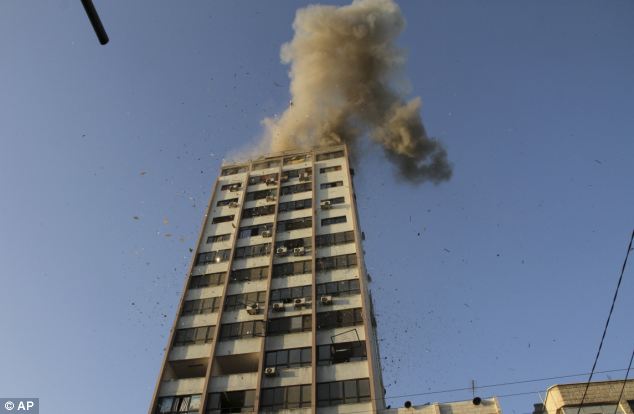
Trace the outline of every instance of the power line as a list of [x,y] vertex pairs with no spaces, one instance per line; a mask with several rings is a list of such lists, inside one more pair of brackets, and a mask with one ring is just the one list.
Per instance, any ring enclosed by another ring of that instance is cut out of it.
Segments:
[[[477,386],[477,389],[491,388],[505,386],[528,383],[537,382],[576,377],[587,375],[590,373],[580,373],[578,374],[572,374],[548,377],[541,378],[520,380],[500,383]],[[463,391],[469,391],[473,389],[470,387],[466,387],[464,388],[458,388],[442,390],[437,390],[425,392],[385,397],[385,399],[389,399],[409,397],[417,396],[438,394]],[[612,373],[617,372],[627,371],[627,369],[614,369],[612,370],[597,371],[596,374]]]
[[632,245],[634,238],[634,229],[633,231],[629,243],[616,288],[612,301],[610,309],[603,332],[600,342],[588,380],[585,387],[581,402],[578,408],[577,414],[579,414],[585,400],[589,386],[601,352],[604,341],[610,321],[615,305],[619,289],[621,285],[629,254],[632,249]]
[[[496,398],[505,398],[510,397],[527,395],[536,394],[544,390],[535,390],[537,391],[532,391],[515,393],[486,397],[483,399]],[[384,410],[369,409],[370,410],[361,410],[357,411],[347,412],[347,414],[352,414],[375,413],[379,413]],[[451,404],[457,402],[462,402],[463,400],[458,401],[452,401],[440,403],[441,404]],[[618,371],[623,371],[622,369]],[[472,388],[468,388],[469,390]],[[384,409],[389,410],[391,409]]]
[[[489,388],[527,383],[544,381],[576,377],[587,375],[590,373],[581,373],[577,374],[571,374],[556,376],[507,382],[495,384],[491,384],[475,387],[478,388]],[[446,393],[461,391],[469,391],[473,389],[470,386],[465,388],[458,388],[442,390],[438,390],[425,392],[384,397],[384,400],[399,398]],[[484,399],[493,398],[504,398],[527,395],[536,394],[544,390],[537,390],[535,391],[531,391],[514,393],[497,395],[492,395],[488,397],[484,397]],[[622,369],[616,369],[600,371],[595,372],[595,374],[605,374],[625,371],[629,373],[630,367]],[[378,413],[379,411],[373,409],[369,410],[363,410],[346,413],[348,414]],[[457,401],[450,401],[448,402],[443,402],[440,404],[449,404]],[[370,402],[377,399],[370,399],[365,402]]]

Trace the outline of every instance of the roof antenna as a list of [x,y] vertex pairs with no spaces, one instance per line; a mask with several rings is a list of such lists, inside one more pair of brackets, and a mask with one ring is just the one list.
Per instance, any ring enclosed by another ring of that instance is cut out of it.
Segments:
[[98,14],[93,4],[92,0],[81,0],[82,4],[91,23],[101,45],[105,45],[109,42],[109,38],[105,30]]
[[472,401],[473,405],[480,405],[482,401],[480,397],[476,397],[475,394],[475,389],[476,387],[475,380],[472,379],[471,382],[472,393],[473,399]]

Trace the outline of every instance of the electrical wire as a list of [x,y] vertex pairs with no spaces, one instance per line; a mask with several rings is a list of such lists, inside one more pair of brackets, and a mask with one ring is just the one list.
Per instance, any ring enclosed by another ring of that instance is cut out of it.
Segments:
[[[482,399],[499,398],[505,398],[510,397],[527,395],[536,394],[544,390],[536,390],[538,391],[533,391],[514,393],[510,394],[500,395],[485,397]],[[375,410],[375,409],[346,412],[346,414],[353,414],[374,413],[379,413],[385,411],[392,410],[391,408],[387,408],[384,410]],[[450,404],[458,402],[463,402],[464,400],[458,401],[452,401],[440,403],[441,404]],[[429,403],[424,405],[430,405]],[[365,401],[370,402],[371,400]],[[468,388],[469,390],[472,388]]]
[[[537,382],[576,377],[588,375],[590,373],[581,373],[577,374],[572,374],[548,377],[541,378],[520,380],[500,383],[494,384],[482,385],[475,387],[478,389],[491,388],[528,383]],[[467,387],[463,388],[458,388],[442,390],[437,390],[419,393],[408,394],[385,397],[383,399],[390,399],[437,394],[472,390],[472,387]],[[597,371],[596,374],[610,373],[627,371],[627,369],[615,369],[611,370]]]
[[612,301],[610,309],[599,345],[589,377],[585,387],[581,402],[578,408],[577,414],[580,414],[580,411],[585,401],[588,389],[601,352],[604,341],[610,321],[615,305],[618,294],[619,289],[621,285],[626,266],[630,252],[632,249],[632,244],[634,240],[634,229],[632,233],[627,250],[618,281]]
[[[528,383],[537,382],[584,376],[590,373],[580,373],[578,374],[571,374],[541,378],[520,380],[479,386],[475,387],[478,389],[483,388],[490,388]],[[473,389],[470,386],[465,388],[456,388],[452,389],[438,390],[416,393],[384,397],[383,400],[388,400],[400,398],[447,393],[462,391],[469,391]],[[539,392],[541,391],[533,391],[514,394],[496,395],[493,397],[501,398],[519,395],[526,395]],[[622,368],[624,369],[617,369],[598,371],[594,374],[603,374],[627,371],[628,369]],[[367,400],[369,401],[378,400],[378,398]],[[360,411],[359,413],[371,411],[366,410],[364,411]],[[357,412],[351,412],[346,414],[353,414]]]
[[620,392],[615,408],[614,414],[618,413],[617,412],[618,407],[624,392],[625,387],[627,382],[630,370],[632,366],[632,363],[634,359],[634,348],[633,350],[630,359],[627,371],[625,377],[623,381],[623,385]]

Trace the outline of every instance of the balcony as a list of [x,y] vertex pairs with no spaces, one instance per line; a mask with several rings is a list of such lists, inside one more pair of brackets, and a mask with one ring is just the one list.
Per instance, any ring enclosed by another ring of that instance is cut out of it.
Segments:
[[199,377],[197,378],[193,378],[175,379],[162,381],[159,393],[159,396],[188,395],[189,394],[199,394],[203,393],[204,377]]
[[317,378],[318,382],[323,382],[338,381],[359,378],[364,378],[369,376],[369,364],[367,360],[349,362],[317,367]]
[[233,391],[255,389],[257,386],[257,379],[258,377],[257,372],[234,374],[214,376],[211,379],[208,390],[210,392]]
[[201,358],[208,358],[211,353],[211,343],[205,343],[203,344],[196,344],[176,346],[170,351],[168,360],[171,361],[185,360]]

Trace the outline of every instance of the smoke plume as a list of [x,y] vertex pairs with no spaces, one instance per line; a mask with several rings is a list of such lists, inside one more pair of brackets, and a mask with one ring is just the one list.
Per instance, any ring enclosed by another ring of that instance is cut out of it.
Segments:
[[395,164],[399,175],[409,181],[415,183],[430,181],[437,183],[450,178],[452,171],[442,144],[427,135],[420,114],[421,102],[418,97],[406,102],[402,70],[405,60],[402,51],[395,46],[395,41],[404,27],[404,20],[398,6],[391,0],[358,0],[347,6],[341,7],[314,5],[298,10],[293,26],[295,34],[292,41],[282,46],[281,55],[283,63],[290,64],[291,91],[292,99],[286,111],[278,118],[268,118],[263,121],[266,130],[265,142],[271,152],[341,143],[347,143],[353,155],[358,151],[360,137],[367,136],[381,145],[388,159]]

